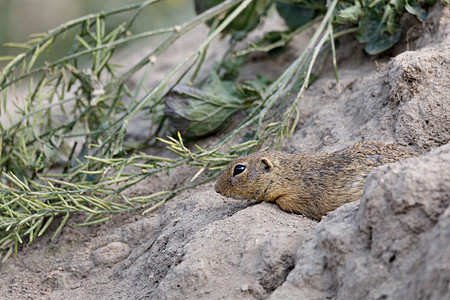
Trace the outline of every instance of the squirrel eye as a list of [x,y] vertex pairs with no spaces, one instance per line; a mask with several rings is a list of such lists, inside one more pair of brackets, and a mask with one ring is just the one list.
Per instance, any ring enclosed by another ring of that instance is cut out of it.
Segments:
[[238,165],[235,166],[233,170],[233,176],[235,176],[241,174],[246,168],[246,166],[238,164]]

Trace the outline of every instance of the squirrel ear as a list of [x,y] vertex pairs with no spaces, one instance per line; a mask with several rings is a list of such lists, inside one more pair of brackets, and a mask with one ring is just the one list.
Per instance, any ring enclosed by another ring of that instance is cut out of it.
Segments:
[[261,164],[262,162],[264,172],[266,172],[266,173],[270,171],[273,167],[273,165],[270,160],[264,157],[261,158]]

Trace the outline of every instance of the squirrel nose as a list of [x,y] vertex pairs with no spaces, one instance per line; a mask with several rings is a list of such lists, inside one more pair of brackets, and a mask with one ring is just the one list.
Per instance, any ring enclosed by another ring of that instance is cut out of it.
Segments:
[[219,182],[216,182],[215,187],[215,192],[216,192],[220,194],[222,194],[221,191]]

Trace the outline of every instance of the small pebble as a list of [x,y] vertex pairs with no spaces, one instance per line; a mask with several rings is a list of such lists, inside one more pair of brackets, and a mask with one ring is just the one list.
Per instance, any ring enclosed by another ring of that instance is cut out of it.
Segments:
[[247,285],[242,285],[241,288],[242,293],[243,292],[247,292],[249,290],[249,286]]
[[93,252],[91,258],[95,265],[105,264],[105,265],[118,263],[126,258],[130,255],[131,251],[128,245],[124,243],[120,242],[113,242],[105,246],[98,249]]

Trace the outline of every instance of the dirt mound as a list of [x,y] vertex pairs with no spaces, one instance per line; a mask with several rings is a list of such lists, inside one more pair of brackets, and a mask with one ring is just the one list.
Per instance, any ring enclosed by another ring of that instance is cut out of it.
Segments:
[[[362,47],[354,41],[346,41],[339,50],[340,90],[331,71],[309,88],[299,106],[301,120],[293,137],[283,145],[285,151],[302,152],[320,149],[333,150],[365,140],[398,143],[422,152],[422,156],[375,169],[368,177],[362,199],[342,206],[318,223],[302,216],[283,212],[275,205],[224,199],[214,192],[212,183],[182,193],[151,214],[142,216],[138,213],[121,215],[101,225],[84,228],[70,226],[80,220],[71,220],[56,240],[50,243],[50,233],[19,251],[20,260],[11,259],[0,267],[0,293],[4,299],[42,298],[49,299],[198,299],[238,298],[247,299],[323,299],[329,297],[339,299],[397,299],[406,298],[439,299],[450,298],[450,208],[450,135],[450,63],[450,9],[437,5],[430,13],[425,25],[417,27],[420,33],[414,43],[416,50],[403,52],[389,60],[379,56],[376,63],[362,52]],[[144,183],[136,189],[150,192],[149,183]],[[174,172],[168,184],[178,177]],[[181,47],[180,54],[187,52]]]
[[301,243],[296,255],[296,265],[283,284],[271,295],[271,299],[311,299],[312,294],[318,299],[330,298],[347,299],[445,299],[449,297],[450,269],[450,223],[448,218],[450,211],[450,145],[445,145],[421,157],[377,168],[367,179],[364,194],[361,201],[344,205],[328,215],[326,219],[316,226]]

